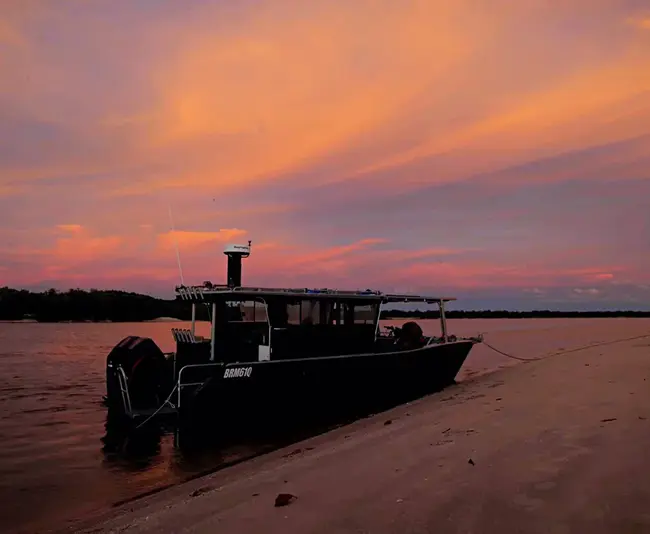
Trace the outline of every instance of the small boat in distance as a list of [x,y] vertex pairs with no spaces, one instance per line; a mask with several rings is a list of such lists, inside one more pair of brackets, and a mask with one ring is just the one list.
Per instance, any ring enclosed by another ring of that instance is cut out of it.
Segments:
[[[165,354],[150,338],[131,336],[122,339],[109,353],[106,364],[107,394],[106,400],[110,412],[133,419],[171,412],[200,425],[217,425],[227,433],[229,425],[248,424],[255,418],[309,416],[318,409],[353,403],[370,404],[384,399],[407,400],[441,389],[453,383],[474,344],[483,341],[480,337],[460,338],[448,333],[444,305],[455,298],[404,294],[389,294],[373,290],[349,291],[328,289],[246,287],[241,284],[242,260],[251,254],[251,241],[247,245],[228,245],[223,252],[228,257],[227,284],[218,286],[207,281],[201,285],[176,287],[177,297],[192,304],[192,324],[190,329],[172,328],[177,351]],[[435,304],[440,308],[440,336],[425,336],[420,326],[414,321],[380,331],[381,307],[393,303]],[[206,339],[195,334],[196,305],[208,306],[212,334]]]

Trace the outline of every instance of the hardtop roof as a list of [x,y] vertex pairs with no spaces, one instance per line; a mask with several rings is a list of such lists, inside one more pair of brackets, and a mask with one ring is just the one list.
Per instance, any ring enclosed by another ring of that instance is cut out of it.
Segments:
[[436,303],[453,301],[457,298],[414,294],[401,294],[385,293],[375,290],[342,290],[323,288],[319,289],[301,288],[274,288],[252,287],[232,287],[221,285],[204,284],[200,286],[176,286],[176,292],[183,300],[208,301],[222,301],[238,299],[251,299],[268,297],[292,299],[322,299],[353,300],[388,303],[407,303],[411,302],[430,303]]

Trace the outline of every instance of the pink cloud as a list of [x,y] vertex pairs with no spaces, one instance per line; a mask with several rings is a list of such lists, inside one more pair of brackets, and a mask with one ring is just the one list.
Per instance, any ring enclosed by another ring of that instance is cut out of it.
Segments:
[[[52,6],[26,0],[4,10],[0,28],[0,55],[5,83],[0,89],[0,260],[3,281],[18,285],[51,279],[58,284],[110,284],[120,287],[178,282],[174,250],[177,242],[187,279],[223,278],[222,244],[253,239],[253,255],[245,264],[245,280],[273,283],[453,287],[479,292],[498,286],[536,298],[560,290],[572,298],[592,298],[584,290],[619,291],[648,282],[647,213],[650,124],[650,42],[645,31],[648,13],[628,2],[569,0],[551,9],[540,3],[496,1],[488,6],[465,0],[395,3],[313,1],[234,3],[206,0],[190,10],[170,2],[152,9],[127,2]],[[165,206],[173,202],[178,230],[169,232]]]
[[221,229],[215,232],[205,231],[193,231],[177,230],[158,235],[157,240],[160,247],[166,250],[175,248],[177,244],[181,250],[203,246],[207,244],[225,243],[225,242],[241,238],[247,234],[246,230],[233,228],[229,229]]

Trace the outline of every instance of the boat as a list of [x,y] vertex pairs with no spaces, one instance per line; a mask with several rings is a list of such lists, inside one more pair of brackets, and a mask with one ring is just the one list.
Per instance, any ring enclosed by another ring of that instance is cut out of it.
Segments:
[[[175,287],[177,298],[191,303],[192,317],[191,328],[171,328],[177,350],[165,354],[150,337],[129,336],[121,340],[108,354],[106,364],[106,403],[111,412],[132,421],[167,413],[198,426],[216,425],[225,432],[230,427],[253,424],[254,420],[309,418],[318,412],[330,411],[337,407],[406,400],[442,389],[452,384],[474,345],[482,341],[481,337],[458,337],[448,332],[444,306],[455,298],[408,294],[393,294],[375,290],[351,290],[296,288],[251,287],[242,285],[242,260],[251,256],[251,241],[246,245],[230,244],[223,249],[227,259],[227,284],[218,285],[208,282],[198,285]],[[440,335],[426,336],[417,321],[407,321],[400,327],[380,328],[380,314],[385,305],[396,304],[436,305],[439,309]],[[196,334],[196,313],[199,306],[207,306],[210,319],[210,336],[202,337]]]

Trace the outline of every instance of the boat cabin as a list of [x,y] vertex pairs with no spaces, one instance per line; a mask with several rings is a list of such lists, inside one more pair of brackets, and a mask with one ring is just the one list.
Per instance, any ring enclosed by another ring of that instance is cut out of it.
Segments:
[[[282,360],[378,352],[378,345],[391,345],[395,338],[387,340],[379,331],[379,320],[382,305],[389,302],[437,303],[441,311],[442,339],[446,341],[446,323],[444,313],[444,303],[455,299],[412,295],[385,294],[374,290],[346,291],[327,289],[241,287],[241,258],[250,255],[250,242],[248,247],[241,245],[232,245],[226,248],[228,259],[228,285],[217,285],[207,282],[200,286],[178,286],[176,291],[180,298],[192,302],[192,330],[172,329],[177,342],[177,365],[198,364],[213,362],[229,363]],[[210,312],[211,338],[200,338],[195,335],[196,305],[207,305]]]
[[239,288],[194,286],[190,288],[182,287],[177,289],[182,298],[192,301],[193,310],[200,304],[209,305],[211,322],[211,339],[196,338],[194,320],[190,332],[175,332],[178,344],[178,356],[189,350],[182,345],[192,344],[193,363],[210,361],[227,363],[276,360],[368,353],[376,352],[379,344],[385,341],[379,330],[379,319],[382,305],[388,302],[404,302],[437,303],[441,308],[442,336],[447,336],[444,318],[444,302],[452,299],[404,295],[389,295],[374,291],[352,291],[262,288]]

